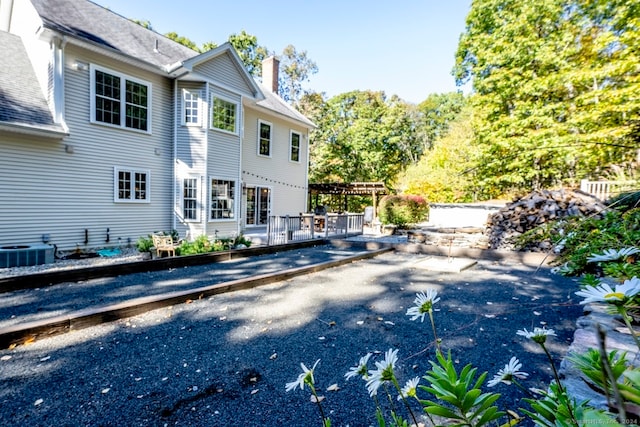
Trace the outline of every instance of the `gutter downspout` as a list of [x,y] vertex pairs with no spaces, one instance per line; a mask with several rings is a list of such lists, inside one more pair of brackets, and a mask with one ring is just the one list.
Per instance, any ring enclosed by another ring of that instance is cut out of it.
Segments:
[[173,142],[173,147],[172,172],[174,184],[174,189],[172,207],[172,229],[177,231],[177,216],[178,214],[177,209],[179,205],[179,181],[176,173],[177,169],[177,119],[179,116],[179,111],[178,84],[177,79],[174,79],[174,97]]
[[13,0],[2,0],[0,3],[0,31],[10,32],[12,12],[13,6]]
[[67,37],[63,36],[62,38],[53,40],[53,47],[54,51],[53,56],[54,68],[53,83],[53,103],[53,114],[55,122],[60,124],[64,128],[65,132],[69,132],[65,117],[65,92],[64,88],[65,84],[65,47],[68,41]]
[[242,179],[243,159],[244,137],[244,104],[243,100],[244,96],[241,95],[240,101],[240,105],[239,136],[239,154],[238,177],[239,191],[236,190],[236,197],[238,197],[237,209],[238,211],[236,223],[236,235],[240,236],[242,229],[243,215],[243,202],[244,198],[243,189],[244,187]]

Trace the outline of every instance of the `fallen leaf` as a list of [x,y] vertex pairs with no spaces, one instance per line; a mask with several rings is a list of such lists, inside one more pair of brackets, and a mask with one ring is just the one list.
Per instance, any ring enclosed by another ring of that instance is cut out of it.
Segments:
[[496,316],[492,314],[485,314],[484,316],[488,318],[495,318]]
[[319,340],[323,340],[327,339],[323,336],[318,337]]
[[42,358],[41,357],[40,362],[43,362],[48,360],[52,357],[51,356],[47,356]]
[[26,339],[23,343],[25,345],[29,345],[35,342],[35,337],[30,337]]
[[316,403],[322,402],[325,398],[324,396],[318,396],[317,399],[315,395],[311,395],[310,398],[311,402]]
[[260,390],[258,389],[254,389],[252,390],[251,391],[251,395],[257,394],[256,393]]
[[227,319],[227,317],[225,316],[223,316],[218,319],[222,321],[223,321]]
[[337,391],[341,388],[335,383],[327,387],[326,391]]
[[539,316],[543,313],[537,311],[533,311],[533,314],[537,316]]
[[251,382],[257,382],[258,380],[258,378],[256,377],[252,377],[248,380]]
[[184,302],[187,304],[191,304],[193,301],[194,300],[188,299]]
[[357,325],[363,325],[364,323],[364,321],[357,321],[357,323],[356,321]]
[[278,357],[277,353],[273,353],[269,358],[270,360],[274,360]]
[[34,406],[38,406],[43,403],[43,399],[39,398],[41,399],[37,399],[34,403]]
[[379,321],[383,321],[384,319],[381,317],[377,317],[378,322]]
[[2,356],[0,359],[0,360],[5,361],[7,361],[11,359],[13,357],[9,355],[4,355],[6,356]]
[[330,327],[336,326],[336,322],[335,321],[331,321],[328,323]]
[[396,324],[390,321],[385,321],[384,323],[392,326]]
[[103,394],[105,394],[109,392],[110,390],[110,388],[104,388],[106,389],[102,389],[101,392]]

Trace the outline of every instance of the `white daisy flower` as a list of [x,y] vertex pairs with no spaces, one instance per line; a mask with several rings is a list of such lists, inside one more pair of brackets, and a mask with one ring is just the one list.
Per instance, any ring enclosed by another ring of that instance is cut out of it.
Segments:
[[369,372],[369,378],[366,384],[368,390],[371,397],[378,394],[377,393],[378,388],[384,383],[391,382],[394,375],[395,364],[397,361],[397,354],[398,350],[389,349],[385,354],[385,359],[379,362],[375,362],[377,369]]
[[420,379],[419,377],[415,377],[415,378],[408,380],[405,385],[401,390],[401,394],[398,396],[398,400],[400,400],[404,397],[416,397],[417,387],[419,383]]
[[415,320],[420,318],[421,322],[424,321],[425,315],[432,311],[433,305],[441,299],[437,295],[437,291],[433,289],[427,289],[426,293],[424,292],[417,293],[414,302],[415,305],[407,310],[406,315],[412,316],[410,320]]
[[301,390],[303,390],[305,383],[310,384],[314,384],[313,372],[320,360],[319,358],[314,364],[312,368],[310,369],[307,368],[304,363],[300,364],[303,371],[298,377],[296,381],[290,382],[286,384],[286,391],[296,390],[294,389],[299,386]]
[[344,375],[347,380],[355,376],[359,376],[366,380],[368,377],[368,369],[367,364],[370,357],[371,357],[371,353],[367,353],[365,356],[361,357],[358,363],[355,367],[351,367],[349,371]]
[[532,333],[526,329],[517,331],[517,335],[520,335],[531,339],[537,343],[542,344],[546,342],[546,336],[556,336],[554,329],[546,329],[546,327],[538,328],[540,327],[535,327]]
[[640,252],[640,249],[635,247],[628,247],[618,250],[612,249],[608,249],[604,250],[602,254],[597,254],[593,253],[590,257],[587,258],[587,262],[615,261],[621,259],[623,259],[629,256]]
[[501,382],[510,385],[514,378],[521,379],[526,379],[529,374],[524,372],[518,371],[521,369],[522,365],[516,357],[512,357],[509,362],[504,368],[499,370],[492,380],[491,380],[486,384],[490,387],[493,387]]
[[613,290],[609,284],[602,283],[594,287],[590,285],[579,291],[575,292],[575,294],[585,298],[580,304],[585,304],[593,302],[616,303],[623,302],[639,293],[640,293],[640,279],[635,277],[620,284],[616,284]]

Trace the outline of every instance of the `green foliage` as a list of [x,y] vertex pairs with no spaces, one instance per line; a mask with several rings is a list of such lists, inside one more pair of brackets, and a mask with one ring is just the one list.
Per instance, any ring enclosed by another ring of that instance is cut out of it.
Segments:
[[309,117],[318,127],[310,134],[310,182],[382,182],[389,185],[395,178],[411,161],[411,154],[416,148],[413,123],[409,105],[395,96],[388,99],[383,92],[363,91],[353,91],[336,96],[325,102],[318,96],[303,97],[303,111],[314,113]]
[[447,425],[462,426],[474,426],[478,427],[491,423],[506,414],[498,410],[497,406],[493,405],[500,395],[496,393],[482,393],[480,388],[484,382],[487,374],[483,373],[475,380],[477,369],[467,364],[458,375],[450,353],[446,359],[440,352],[436,352],[438,363],[430,361],[432,367],[423,378],[428,382],[430,386],[418,386],[423,390],[428,392],[444,403],[428,400],[420,400],[427,413],[447,418],[451,423]]
[[302,82],[308,81],[310,76],[318,72],[318,66],[307,55],[307,51],[299,51],[292,45],[287,45],[283,51],[280,60],[280,64],[279,95],[286,101],[295,105],[299,102],[303,94]]
[[540,399],[526,398],[522,399],[530,405],[533,411],[525,410],[521,410],[533,420],[536,425],[547,427],[575,427],[575,420],[580,420],[582,425],[594,424],[603,425],[620,425],[611,416],[603,411],[596,410],[588,406],[588,401],[577,402],[568,396],[563,388],[554,382],[549,386],[549,391],[544,393],[544,397]]
[[248,72],[254,76],[260,76],[262,69],[262,61],[268,56],[268,52],[267,48],[258,44],[258,41],[256,36],[249,34],[243,29],[239,34],[231,34],[228,39],[232,46],[234,47]]
[[[473,136],[470,119],[471,109],[467,109],[458,114],[455,119],[447,120],[437,126],[433,124],[432,137],[438,137],[429,149],[425,151],[418,162],[409,166],[397,177],[397,186],[405,194],[423,195],[431,202],[449,203],[458,202],[469,202],[474,200],[476,195],[473,188],[473,176],[467,171],[474,170],[474,149],[472,144]],[[452,110],[449,117],[453,115]]]
[[408,195],[387,195],[382,198],[379,205],[379,213],[380,221],[384,224],[391,224],[403,228],[409,225],[418,223],[426,220],[429,212],[429,206],[426,200],[420,196]]
[[608,200],[608,205],[619,211],[627,211],[636,208],[640,208],[640,191],[630,192],[622,193]]
[[152,247],[154,246],[153,240],[152,239],[150,235],[146,237],[142,236],[137,240],[136,245],[137,249],[141,252],[150,252]]
[[165,34],[165,38],[166,37],[191,49],[197,52],[200,52],[200,50],[195,42],[184,36],[180,36],[175,32],[170,32]]
[[459,115],[468,102],[463,93],[459,92],[451,92],[440,94],[430,94],[427,99],[420,103],[417,108],[418,114],[416,118],[417,136],[422,145],[422,154],[426,153],[434,146],[435,142],[445,137],[448,133],[450,124],[457,119]]
[[466,29],[459,42],[454,72],[459,83],[473,82],[473,97],[475,139],[482,161],[478,163],[480,185],[501,194],[514,189],[548,188],[562,184],[575,184],[580,177],[599,174],[603,167],[629,160],[636,155],[636,129],[640,112],[640,99],[636,95],[640,89],[640,75],[634,70],[640,61],[640,51],[634,47],[640,45],[640,6],[628,0],[536,0],[524,2],[513,0],[479,0],[473,2],[466,21]]
[[181,255],[191,255],[222,251],[230,250],[242,245],[246,247],[250,247],[252,243],[250,239],[241,234],[239,236],[232,238],[217,238],[212,240],[206,235],[201,235],[192,241],[191,242],[185,241],[177,248],[177,252]]
[[[606,391],[610,396],[612,393],[605,369],[602,362],[602,359],[598,350],[591,348],[584,353],[576,354],[572,354],[568,356],[568,360],[572,363],[597,387],[602,391]],[[626,352],[618,356],[618,350],[613,350],[607,356],[608,364],[615,379],[618,380],[627,368]]]
[[559,265],[566,264],[570,269],[564,273],[570,275],[577,275],[588,273],[602,275],[606,270],[606,275],[616,278],[624,279],[639,275],[639,267],[634,258],[595,263],[588,263],[587,259],[593,254],[599,254],[608,249],[621,249],[627,247],[637,246],[640,241],[640,207],[624,212],[613,210],[609,211],[601,217],[568,217],[558,221],[548,223],[525,234],[518,242],[519,247],[525,247],[529,243],[545,239],[555,245],[560,244],[563,248],[554,262]]

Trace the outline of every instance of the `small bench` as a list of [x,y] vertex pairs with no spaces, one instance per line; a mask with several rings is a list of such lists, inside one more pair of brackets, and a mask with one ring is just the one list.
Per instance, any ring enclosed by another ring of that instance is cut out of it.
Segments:
[[175,256],[175,250],[177,245],[175,245],[171,236],[165,235],[157,235],[153,234],[152,237],[157,257],[160,258],[162,253],[166,252],[168,256]]

